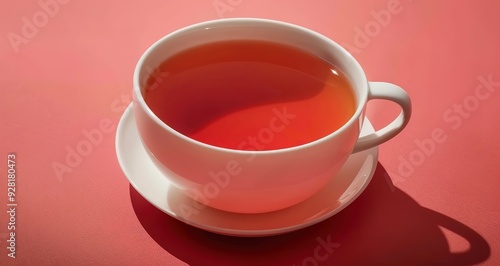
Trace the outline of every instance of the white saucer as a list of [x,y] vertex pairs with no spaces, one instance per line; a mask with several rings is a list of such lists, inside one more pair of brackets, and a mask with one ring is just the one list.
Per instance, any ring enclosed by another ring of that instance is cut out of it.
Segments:
[[[374,174],[378,158],[378,147],[351,155],[345,165],[326,187],[317,194],[305,201],[289,208],[275,212],[259,214],[241,214],[226,212],[207,207],[200,209],[198,204],[178,190],[160,173],[146,153],[139,136],[132,110],[132,104],[125,111],[118,125],[116,136],[116,150],[119,163],[123,171],[131,184],[143,197],[157,208],[171,216],[195,227],[208,231],[221,234],[235,236],[267,236],[281,234],[293,231],[313,225],[335,215],[355,200],[367,186]],[[375,131],[366,117],[361,134],[364,135]]]

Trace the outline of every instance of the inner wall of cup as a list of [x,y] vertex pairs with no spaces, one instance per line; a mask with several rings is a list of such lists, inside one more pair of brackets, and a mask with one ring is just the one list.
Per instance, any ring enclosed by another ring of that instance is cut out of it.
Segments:
[[[180,52],[193,47],[213,42],[233,40],[254,40],[275,42],[295,47],[306,51],[312,55],[320,58],[339,68],[346,76],[354,88],[357,106],[356,114],[366,101],[367,89],[367,82],[363,72],[358,63],[342,48],[337,44],[325,37],[306,29],[288,24],[266,20],[240,19],[225,19],[197,24],[177,31],[164,37],[157,42],[146,52],[139,70],[139,84],[146,84],[145,81],[157,66],[170,57]],[[141,93],[144,98],[145,87],[141,87]]]

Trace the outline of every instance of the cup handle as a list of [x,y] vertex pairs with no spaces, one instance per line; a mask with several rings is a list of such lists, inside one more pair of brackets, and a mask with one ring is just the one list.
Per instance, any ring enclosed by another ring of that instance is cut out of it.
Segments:
[[408,124],[412,110],[410,98],[406,92],[400,87],[391,83],[381,82],[369,82],[368,86],[369,90],[368,96],[368,100],[381,99],[392,101],[398,104],[403,109],[396,119],[383,128],[375,132],[365,136],[360,137],[354,147],[353,153],[368,149],[381,144],[392,138],[402,131],[404,127]]

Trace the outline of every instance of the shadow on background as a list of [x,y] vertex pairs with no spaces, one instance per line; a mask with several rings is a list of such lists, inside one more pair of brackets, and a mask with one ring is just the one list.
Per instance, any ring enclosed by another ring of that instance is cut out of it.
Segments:
[[[130,186],[131,203],[140,222],[150,236],[168,252],[190,265],[376,265],[470,265],[485,261],[490,255],[490,248],[485,239],[472,229],[463,224],[444,215],[418,205],[411,197],[392,185],[383,166],[379,163],[371,183],[358,199],[338,214],[316,225],[284,235],[258,238],[243,238],[224,236],[206,232],[185,224],[171,217],[154,207]],[[459,253],[450,253],[448,242],[440,228],[445,228],[468,241],[469,249]]]

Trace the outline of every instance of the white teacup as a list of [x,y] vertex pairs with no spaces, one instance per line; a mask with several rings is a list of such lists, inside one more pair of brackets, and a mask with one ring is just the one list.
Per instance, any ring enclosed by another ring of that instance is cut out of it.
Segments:
[[[361,66],[344,48],[326,37],[309,29],[287,23],[264,19],[238,18],[203,22],[176,31],[164,37],[151,46],[139,60],[134,73],[134,114],[142,141],[153,162],[170,181],[189,196],[201,203],[220,210],[242,213],[259,213],[279,210],[296,204],[310,197],[320,190],[340,169],[352,153],[376,146],[390,139],[399,133],[408,123],[411,113],[411,104],[407,93],[396,85],[380,82],[368,82]],[[234,150],[206,144],[190,138],[178,132],[158,118],[148,106],[144,98],[146,81],[154,68],[175,54],[198,45],[227,40],[252,40],[271,41],[299,48],[336,66],[345,74],[352,86],[357,106],[354,115],[339,129],[322,138],[303,145],[275,150],[259,151]],[[367,136],[359,137],[367,101],[372,99],[384,99],[392,101],[401,106],[402,111],[398,117],[387,126]]]

